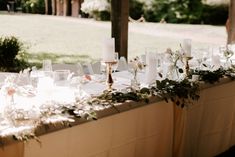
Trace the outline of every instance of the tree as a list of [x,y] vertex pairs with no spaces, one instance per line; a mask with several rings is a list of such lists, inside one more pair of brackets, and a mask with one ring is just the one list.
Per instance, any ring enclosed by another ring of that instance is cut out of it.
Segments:
[[[154,17],[155,18],[149,21],[152,21],[158,22],[162,19],[164,19],[168,22],[173,23],[200,23],[200,19],[201,19],[203,5],[201,1],[201,0],[155,0],[152,1],[151,10],[148,10],[145,15],[148,16],[152,15],[153,13],[152,17]],[[149,19],[148,17],[146,18]]]
[[229,17],[226,25],[227,27],[228,36],[227,43],[230,44],[235,43],[235,19],[232,17],[235,17],[235,2],[234,0],[230,0],[229,13]]

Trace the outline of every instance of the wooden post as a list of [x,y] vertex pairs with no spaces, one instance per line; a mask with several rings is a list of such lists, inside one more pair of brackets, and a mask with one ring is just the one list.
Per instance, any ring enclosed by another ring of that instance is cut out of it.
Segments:
[[68,11],[68,1],[70,0],[63,0],[64,4],[63,2],[63,16],[67,16],[68,14],[67,15]]
[[45,13],[47,16],[48,12],[48,0],[44,0],[45,6]]
[[52,15],[56,15],[56,8],[57,4],[56,6],[56,0],[52,0],[51,2],[52,10]]
[[115,51],[119,53],[119,56],[123,56],[127,58],[128,56],[128,26],[129,8],[129,0],[111,0],[111,12],[112,30],[112,37],[116,38],[115,39]]
[[229,11],[229,16],[226,26],[227,26],[228,34],[228,38],[227,43],[230,44],[235,43],[235,18],[234,20],[235,14],[235,2],[234,0],[230,0]]
[[71,16],[76,17],[78,17],[79,11],[79,0],[72,0],[71,3],[72,3],[72,7]]
[[56,0],[56,15],[58,16],[62,16],[63,14],[63,1],[61,0]]

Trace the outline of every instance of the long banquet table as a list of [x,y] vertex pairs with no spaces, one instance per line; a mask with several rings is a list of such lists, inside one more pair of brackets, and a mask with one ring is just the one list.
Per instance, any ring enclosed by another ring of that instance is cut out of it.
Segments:
[[102,118],[98,120],[82,124],[40,136],[41,145],[34,140],[30,140],[29,142],[25,143],[20,142],[7,145],[2,149],[0,151],[0,156],[7,157],[49,157],[53,156],[60,157],[101,157],[105,156],[116,157],[124,157],[165,156],[172,156],[173,117],[173,108],[171,104],[167,104],[164,102],[160,102],[156,103],[151,103],[150,105],[134,109],[128,111]]
[[182,109],[169,102],[169,104],[157,98],[151,98],[149,104],[129,102],[118,106],[120,113],[111,108],[98,112],[98,120],[82,123],[69,128],[59,129],[53,129],[51,125],[53,131],[45,132],[39,136],[42,145],[32,139],[26,143],[20,142],[14,142],[4,145],[3,149],[0,149],[0,157],[49,157],[53,156],[62,157],[152,157],[203,157],[214,156],[228,149],[235,144],[235,92],[233,92],[235,88],[235,82],[228,81],[213,85],[205,86],[201,92],[199,101],[187,108]]

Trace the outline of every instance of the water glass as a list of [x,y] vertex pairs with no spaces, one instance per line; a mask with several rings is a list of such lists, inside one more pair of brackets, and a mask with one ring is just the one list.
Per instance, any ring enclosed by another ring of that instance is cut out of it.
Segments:
[[153,53],[151,54],[156,54],[155,59],[156,57],[157,67],[159,68],[161,66],[164,55],[163,57],[163,53],[159,53],[157,48],[153,47],[146,47],[145,50],[145,55],[149,54]]
[[45,71],[52,71],[52,64],[51,60],[47,59],[48,60],[43,60],[42,70],[43,69]]

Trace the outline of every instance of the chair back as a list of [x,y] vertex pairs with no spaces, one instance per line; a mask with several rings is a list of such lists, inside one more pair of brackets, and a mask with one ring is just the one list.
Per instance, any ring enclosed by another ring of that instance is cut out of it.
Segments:
[[93,73],[96,74],[101,74],[101,62],[99,61],[96,62],[92,64]]

